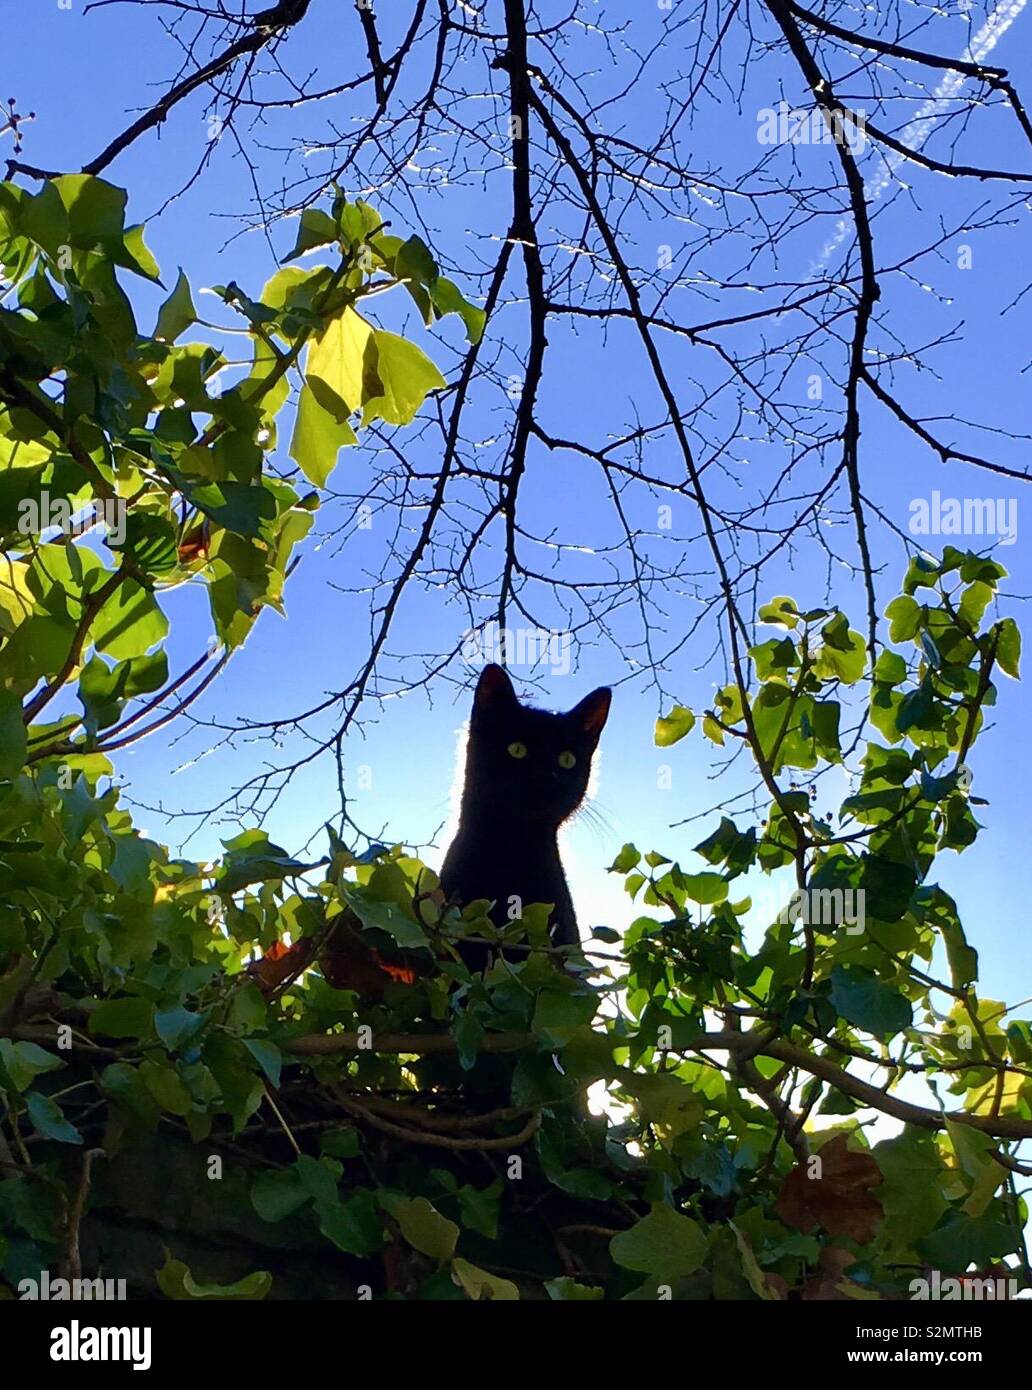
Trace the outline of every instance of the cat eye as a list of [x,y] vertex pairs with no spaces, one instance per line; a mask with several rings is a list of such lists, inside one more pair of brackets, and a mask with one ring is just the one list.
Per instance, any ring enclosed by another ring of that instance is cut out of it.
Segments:
[[507,746],[507,751],[512,758],[521,759],[526,757],[528,750],[522,742],[514,741]]
[[558,764],[564,769],[572,769],[576,764],[577,758],[571,751],[562,751],[558,757]]

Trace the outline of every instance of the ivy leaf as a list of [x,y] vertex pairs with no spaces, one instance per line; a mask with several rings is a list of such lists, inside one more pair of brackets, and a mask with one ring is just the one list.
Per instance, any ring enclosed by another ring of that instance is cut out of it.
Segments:
[[204,1026],[205,1018],[184,1008],[180,1004],[171,1008],[157,1012],[154,1016],[154,1030],[169,1052],[181,1049],[184,1043],[190,1043]]
[[289,262],[311,250],[336,241],[338,237],[338,226],[330,215],[318,208],[306,208],[301,215],[295,245],[285,260]]
[[388,1210],[398,1224],[403,1235],[410,1245],[430,1258],[442,1263],[452,1258],[459,1233],[459,1227],[439,1213],[425,1197],[395,1198],[388,1203]]
[[78,694],[85,711],[85,727],[91,736],[117,722],[125,702],[139,695],[159,690],[168,680],[167,656],[163,649],[157,652],[117,663],[111,668],[99,657],[92,658],[83,668],[79,678]]
[[21,699],[12,692],[0,689],[0,778],[10,780],[17,776],[21,769],[27,753],[27,732],[23,719]]
[[604,1299],[604,1289],[579,1283],[570,1276],[563,1276],[546,1281],[544,1286],[550,1298],[555,1301],[599,1301]]
[[430,392],[445,387],[447,383],[438,369],[420,348],[406,339],[384,330],[376,330],[374,335],[376,352],[376,370],[381,386],[380,393],[368,395],[363,402],[362,419],[363,426],[381,417],[386,423],[400,426],[410,424]]
[[275,1223],[284,1220],[311,1200],[311,1193],[302,1182],[295,1167],[287,1170],[260,1173],[251,1186],[251,1203],[258,1215],[266,1222]]
[[463,296],[456,283],[440,275],[434,283],[430,292],[431,301],[437,316],[442,317],[451,313],[457,314],[461,319],[465,328],[467,341],[473,346],[477,345],[482,338],[487,316],[483,309],[471,303]]
[[269,1041],[254,1039],[244,1039],[244,1045],[255,1059],[270,1082],[275,1087],[279,1087],[282,1065],[282,1055],[279,1048]]
[[676,1212],[664,1203],[654,1205],[652,1211],[628,1230],[612,1238],[609,1247],[613,1260],[621,1266],[669,1281],[678,1279],[692,1273],[702,1265],[708,1248],[706,1237],[695,1221]]
[[466,1292],[469,1298],[475,1301],[519,1301],[519,1292],[517,1285],[511,1281],[490,1273],[457,1256],[452,1262],[453,1276]]
[[374,1193],[368,1189],[361,1189],[345,1201],[317,1207],[321,1232],[342,1251],[360,1257],[372,1256],[384,1247],[384,1236]]
[[60,1143],[82,1144],[83,1140],[81,1133],[65,1118],[59,1106],[52,1099],[37,1092],[30,1092],[26,1098],[26,1108],[30,1119],[35,1129],[42,1136]]
[[215,876],[218,891],[226,896],[257,882],[280,879],[303,872],[307,866],[270,841],[264,831],[251,830],[223,843],[228,852]]
[[710,714],[705,714],[703,721],[703,732],[704,736],[717,745],[723,747],[725,740],[725,734],[723,729]]
[[346,418],[340,418],[320,403],[310,383],[301,389],[289,453],[315,487],[324,487],[337,463],[341,449],[357,443],[357,436]]
[[798,625],[800,616],[798,608],[794,599],[786,596],[778,596],[760,608],[758,614],[759,622],[784,627],[790,630],[795,629]]
[[1019,672],[1021,649],[1021,633],[1012,617],[1002,620],[998,627],[999,633],[996,650],[996,663],[1004,673],[1015,679],[1019,679]]
[[728,895],[729,884],[720,874],[708,872],[702,872],[698,874],[683,874],[683,885],[686,896],[695,902],[706,905],[711,905],[725,901]]
[[865,892],[865,911],[869,916],[885,922],[895,922],[901,919],[907,910],[916,882],[916,876],[913,870],[907,866],[876,855],[864,854],[859,885]]
[[890,621],[890,641],[896,643],[912,639],[917,635],[921,619],[922,609],[915,599],[907,595],[900,595],[892,600],[885,610],[885,615]]
[[26,1041],[13,1042],[8,1038],[0,1038],[0,1061],[16,1091],[25,1092],[37,1076],[62,1067],[64,1062],[33,1043]]
[[608,871],[626,874],[636,867],[641,859],[641,854],[633,844],[627,843],[622,848],[610,866]]
[[786,1176],[778,1196],[775,1209],[780,1219],[806,1233],[819,1224],[829,1235],[847,1237],[862,1244],[872,1239],[884,1219],[882,1205],[871,1190],[881,1184],[882,1176],[877,1164],[870,1154],[849,1149],[846,1134],[837,1134],[822,1146],[817,1155],[806,1163],[798,1165]]
[[658,719],[655,724],[654,741],[657,747],[667,747],[671,746],[690,733],[696,722],[696,717],[690,709],[676,704],[669,714]]
[[414,949],[428,945],[426,936],[419,924],[395,902],[378,900],[370,895],[368,891],[356,886],[346,886],[341,884],[340,891],[342,897],[365,925],[385,931],[404,949]]
[[172,343],[184,332],[196,322],[197,314],[187,277],[181,267],[172,291],[159,310],[153,337],[164,342]]
[[163,1267],[154,1273],[159,1289],[169,1299],[180,1301],[252,1301],[264,1299],[272,1288],[272,1274],[266,1271],[257,1271],[231,1284],[199,1283],[184,1262],[172,1258],[170,1252],[166,1249],[166,1261]]
[[828,642],[822,647],[814,666],[814,673],[821,679],[837,678],[847,684],[854,684],[863,676],[866,659],[866,647],[863,637],[857,632],[850,630],[843,635],[835,629],[835,643]]
[[934,1267],[946,1274],[954,1275],[961,1274],[973,1264],[980,1268],[1019,1249],[1021,1245],[1021,1228],[989,1213],[976,1217],[971,1217],[962,1212],[955,1212],[947,1216],[936,1230],[916,1243],[917,1251]]
[[889,1038],[911,1026],[913,1019],[912,1005],[906,998],[880,981],[872,971],[860,966],[835,966],[831,974],[831,1001],[838,1014],[857,1027],[878,1037]]
[[103,1000],[89,1015],[88,1030],[92,1036],[104,1036],[114,1038],[148,1038],[153,1030],[154,1004],[142,997],[120,997]]

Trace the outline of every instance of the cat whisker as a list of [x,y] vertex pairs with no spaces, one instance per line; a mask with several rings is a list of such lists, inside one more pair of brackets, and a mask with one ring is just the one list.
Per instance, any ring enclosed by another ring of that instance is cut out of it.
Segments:
[[576,811],[572,819],[578,821],[584,820],[599,840],[605,835],[611,835],[615,832],[610,816],[598,802],[585,802]]

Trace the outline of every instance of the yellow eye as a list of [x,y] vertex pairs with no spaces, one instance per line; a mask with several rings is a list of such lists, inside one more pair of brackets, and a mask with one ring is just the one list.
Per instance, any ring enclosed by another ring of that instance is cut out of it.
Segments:
[[527,756],[527,747],[521,742],[515,740],[508,745],[507,750],[510,756],[517,759],[521,759]]
[[576,764],[577,758],[571,751],[564,751],[559,754],[558,759],[559,765],[564,769],[572,769]]

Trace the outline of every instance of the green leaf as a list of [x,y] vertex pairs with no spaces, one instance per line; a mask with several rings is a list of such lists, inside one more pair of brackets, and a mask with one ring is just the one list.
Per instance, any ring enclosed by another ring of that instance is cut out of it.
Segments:
[[178,1005],[177,1005],[171,1008],[156,1012],[154,1016],[154,1028],[159,1038],[170,1052],[181,1048],[183,1044],[192,1041],[204,1025],[204,1018]]
[[135,511],[129,515],[126,527],[125,550],[138,568],[151,575],[161,577],[170,573],[178,566],[178,553],[177,532],[168,517],[151,515]]
[[658,719],[655,724],[654,739],[656,746],[663,747],[671,746],[690,733],[696,721],[694,713],[686,707],[675,705],[669,714]]
[[119,660],[142,656],[166,637],[169,629],[168,621],[151,594],[134,581],[127,580],[121,584],[115,592],[103,605],[94,623],[91,634],[97,650]]
[[244,1045],[255,1059],[270,1082],[275,1087],[279,1087],[282,1065],[282,1054],[279,1048],[272,1043],[264,1040],[252,1039],[244,1039]]
[[798,625],[800,615],[795,600],[786,596],[779,596],[760,607],[758,615],[759,622],[784,627],[790,630],[795,629]]
[[265,832],[251,829],[223,843],[227,851],[220,869],[215,874],[218,891],[226,896],[252,884],[286,877],[302,873],[307,868],[303,862],[295,859],[268,838]]
[[85,712],[85,727],[91,736],[117,722],[127,701],[139,695],[160,689],[168,679],[167,656],[163,649],[155,653],[117,663],[111,668],[99,657],[92,658],[81,670],[78,693]]
[[21,700],[11,691],[0,689],[0,779],[12,779],[20,772],[27,753],[27,733],[23,720]]
[[952,987],[961,990],[976,982],[978,977],[978,953],[967,942],[963,928],[958,918],[939,915],[936,920],[945,943]]
[[459,1233],[459,1227],[439,1213],[425,1197],[397,1198],[390,1201],[388,1209],[398,1224],[405,1239],[416,1249],[430,1258],[442,1263],[452,1258]]
[[916,1248],[932,1267],[938,1269],[944,1274],[959,1275],[973,1265],[979,1269],[1021,1248],[1021,1228],[991,1214],[986,1214],[973,1218],[963,1213],[954,1213],[946,1218],[938,1229],[916,1243]]
[[641,859],[641,854],[632,843],[627,843],[622,848],[610,867],[610,872],[627,873],[637,866]]
[[174,1067],[148,1059],[141,1064],[139,1071],[141,1077],[149,1092],[163,1110],[173,1115],[182,1116],[189,1114],[193,1107],[193,1101],[182,1080]]
[[289,453],[313,485],[320,488],[325,486],[336,464],[341,449],[357,443],[357,436],[346,418],[339,419],[319,402],[311,386],[307,383],[300,392],[294,429],[289,448]]
[[604,1300],[605,1294],[602,1288],[579,1283],[570,1276],[563,1276],[546,1281],[544,1286],[550,1298],[555,1301],[597,1301]]
[[[39,208],[53,195],[66,214],[66,234],[74,247],[91,250],[100,241],[122,240],[127,196],[125,191],[99,178],[85,174],[67,174],[52,180],[32,202]],[[45,215],[52,230],[59,232],[63,230],[49,210]]]
[[89,1016],[88,1030],[92,1036],[104,1036],[114,1038],[145,1038],[151,1035],[153,1028],[154,1005],[148,1000],[138,997],[121,997],[101,1001]]
[[723,729],[710,714],[705,714],[702,727],[704,736],[717,745],[723,747],[725,739],[725,734]]
[[916,882],[916,876],[913,870],[907,866],[876,855],[864,854],[859,885],[865,892],[864,910],[866,915],[885,922],[898,922],[907,910]]
[[181,1261],[174,1259],[166,1249],[166,1261],[163,1267],[154,1273],[159,1289],[169,1299],[180,1301],[215,1300],[222,1301],[252,1301],[264,1299],[272,1288],[272,1274],[266,1271],[257,1271],[231,1284],[200,1283],[195,1279],[187,1265]]
[[156,339],[171,343],[196,322],[197,314],[191,293],[189,282],[181,267],[172,291],[160,308],[153,334]]
[[311,1200],[311,1192],[302,1182],[295,1168],[285,1170],[261,1173],[251,1186],[251,1202],[258,1215],[266,1222],[275,1223],[285,1219]]
[[425,324],[429,326],[433,319],[431,291],[438,277],[438,267],[430,250],[419,236],[412,235],[400,246],[394,259],[394,275],[400,280],[404,281],[418,308]]
[[451,313],[459,315],[465,328],[467,341],[474,346],[480,342],[486,322],[486,312],[481,308],[467,301],[457,286],[449,279],[442,276],[436,279],[430,292],[431,301],[437,316],[444,316]]
[[313,337],[309,347],[305,372],[307,384],[316,395],[320,404],[343,423],[381,388],[377,369],[377,354],[374,328],[348,305],[332,318],[321,332]]
[[339,891],[342,897],[365,925],[385,931],[403,948],[413,949],[429,945],[425,933],[413,917],[394,902],[378,900],[361,888],[342,884]]
[[384,330],[375,330],[376,370],[381,386],[379,394],[370,394],[362,403],[362,424],[366,425],[380,417],[388,424],[406,425],[411,422],[431,391],[443,388],[447,383],[433,362],[414,343]]
[[948,1178],[948,1172],[933,1136],[908,1125],[901,1134],[877,1144],[871,1152],[883,1175],[883,1182],[877,1193],[887,1218],[883,1231],[895,1249],[904,1250],[911,1248],[915,1239],[932,1231],[950,1206],[942,1190]]
[[37,1076],[62,1067],[64,1062],[33,1043],[27,1041],[13,1042],[8,1038],[0,1038],[0,1062],[17,1091],[25,1092]]
[[901,655],[884,648],[879,654],[874,668],[874,680],[884,682],[891,686],[899,685],[905,680],[907,673],[906,663]]
[[338,1200],[338,1179],[340,1172],[340,1166],[334,1159],[327,1157],[316,1158],[302,1153],[296,1160],[295,1167],[302,1184],[317,1204],[335,1204]]
[[838,1014],[852,1024],[877,1037],[889,1038],[911,1026],[913,1019],[912,1005],[906,998],[880,981],[872,971],[860,966],[835,966],[831,974],[831,1001]]
[[519,1301],[519,1291],[517,1285],[511,1281],[490,1273],[457,1256],[452,1262],[452,1271],[454,1276],[464,1289],[470,1299],[477,1301]]
[[687,897],[700,904],[709,905],[725,901],[728,895],[729,886],[726,880],[718,873],[703,872],[683,875],[683,885]]
[[702,1265],[708,1249],[706,1237],[696,1222],[676,1212],[665,1204],[656,1204],[650,1213],[627,1231],[613,1237],[610,1243],[610,1252],[615,1262],[623,1267],[651,1275],[662,1280],[672,1281],[692,1273]]
[[914,638],[918,632],[923,608],[909,595],[900,595],[891,601],[885,611],[885,615],[890,621],[890,630],[889,637],[892,642],[901,642]]
[[66,1120],[60,1108],[52,1099],[37,1092],[31,1092],[26,1098],[26,1108],[30,1119],[35,1129],[41,1136],[61,1143],[82,1144],[83,1140],[81,1133]]
[[799,666],[799,659],[795,643],[787,638],[770,640],[752,647],[748,653],[754,663],[757,677],[762,681],[767,681],[773,676],[783,676],[787,671]]
[[161,284],[159,266],[144,239],[144,228],[141,223],[126,229],[120,247],[116,248],[113,257],[114,263],[125,268],[157,284]]
[[326,212],[316,208],[307,208],[301,214],[296,241],[292,250],[285,259],[290,261],[312,250],[338,240],[338,231],[336,223]]
[[813,668],[819,679],[837,678],[847,684],[854,684],[863,676],[866,660],[866,647],[863,637],[857,632],[850,630],[843,635],[836,631],[836,641],[827,643],[821,649]]
[[368,1189],[361,1189],[345,1201],[319,1206],[318,1211],[321,1232],[342,1251],[362,1258],[378,1253],[384,1246],[384,1235],[374,1193]]
[[965,588],[958,607],[958,613],[962,626],[966,625],[977,632],[986,609],[995,596],[995,591],[992,586],[980,580],[976,580]]
[[999,624],[997,630],[999,634],[996,649],[996,663],[1004,673],[1015,679],[1019,679],[1019,672],[1021,649],[1021,634],[1013,618],[1006,618]]

